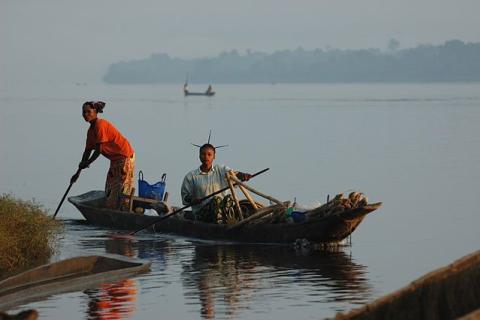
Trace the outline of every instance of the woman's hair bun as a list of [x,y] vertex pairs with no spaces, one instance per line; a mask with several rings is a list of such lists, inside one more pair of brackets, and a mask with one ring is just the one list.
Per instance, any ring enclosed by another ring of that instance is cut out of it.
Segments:
[[97,111],[97,113],[103,113],[103,110],[106,104],[105,102],[101,101],[88,101],[84,103],[83,106],[89,106]]

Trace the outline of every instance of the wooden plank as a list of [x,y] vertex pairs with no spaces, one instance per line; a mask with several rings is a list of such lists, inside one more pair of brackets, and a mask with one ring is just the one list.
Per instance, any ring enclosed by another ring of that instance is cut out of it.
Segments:
[[153,199],[139,197],[137,196],[133,196],[131,197],[132,201],[140,202],[141,203],[152,204],[156,204],[161,202],[161,201]]

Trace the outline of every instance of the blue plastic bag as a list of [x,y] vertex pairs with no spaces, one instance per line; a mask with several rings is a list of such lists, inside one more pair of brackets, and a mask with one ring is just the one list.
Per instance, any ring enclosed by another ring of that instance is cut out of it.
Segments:
[[305,212],[295,211],[294,210],[291,214],[292,217],[294,222],[297,223],[305,222],[306,218]]
[[161,181],[153,184],[149,184],[143,177],[143,172],[139,170],[138,189],[139,197],[147,198],[162,201],[164,194],[166,186],[166,175],[165,172],[162,176]]

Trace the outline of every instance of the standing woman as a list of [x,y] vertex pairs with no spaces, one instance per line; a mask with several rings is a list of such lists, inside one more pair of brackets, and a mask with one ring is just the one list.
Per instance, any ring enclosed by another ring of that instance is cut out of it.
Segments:
[[[106,207],[113,209],[126,209],[128,204],[128,199],[122,197],[123,193],[129,195],[133,187],[134,179],[135,158],[134,151],[127,139],[107,120],[98,118],[98,113],[102,113],[106,103],[99,101],[90,101],[84,103],[82,107],[82,114],[85,121],[89,122],[90,126],[87,133],[86,146],[80,163],[78,167],[82,169],[88,168],[101,154],[110,160],[110,167],[107,176],[105,185]],[[80,174],[80,170],[71,177],[71,183],[75,182],[78,178]]]

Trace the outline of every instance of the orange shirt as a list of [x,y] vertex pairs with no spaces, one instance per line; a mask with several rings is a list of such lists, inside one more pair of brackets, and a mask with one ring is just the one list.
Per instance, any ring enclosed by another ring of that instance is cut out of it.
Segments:
[[97,119],[95,125],[89,128],[87,134],[86,149],[93,149],[97,143],[101,143],[100,153],[110,160],[118,160],[124,158],[128,158],[133,157],[134,151],[127,139],[109,122],[103,119]]

